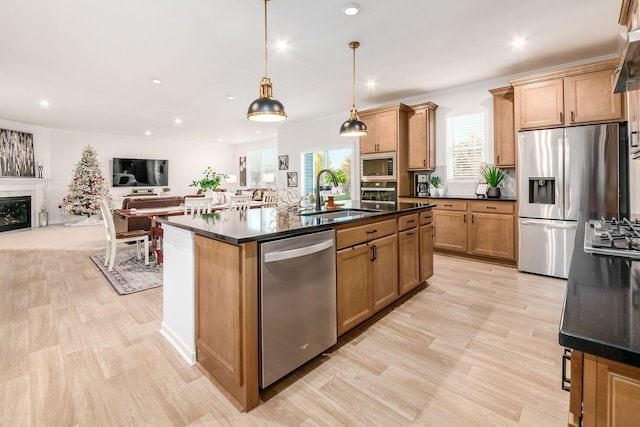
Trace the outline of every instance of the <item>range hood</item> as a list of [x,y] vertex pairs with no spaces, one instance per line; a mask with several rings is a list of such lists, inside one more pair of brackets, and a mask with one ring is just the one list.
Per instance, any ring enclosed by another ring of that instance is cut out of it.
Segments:
[[628,33],[627,38],[626,50],[624,54],[624,60],[617,73],[618,73],[614,93],[626,92],[640,89],[640,30],[636,30]]

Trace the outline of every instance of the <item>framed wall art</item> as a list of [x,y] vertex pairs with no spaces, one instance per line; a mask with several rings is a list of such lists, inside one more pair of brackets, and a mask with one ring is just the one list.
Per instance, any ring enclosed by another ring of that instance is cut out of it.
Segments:
[[289,168],[289,156],[287,155],[282,155],[278,157],[279,161],[279,170],[288,170]]
[[4,129],[0,129],[0,177],[35,177],[35,160],[34,151],[33,134],[11,130]]
[[298,185],[298,173],[296,172],[287,172],[287,186],[290,187],[297,187]]
[[246,167],[246,156],[243,156],[239,157],[239,186],[244,187],[247,185],[246,182],[246,174],[247,176]]

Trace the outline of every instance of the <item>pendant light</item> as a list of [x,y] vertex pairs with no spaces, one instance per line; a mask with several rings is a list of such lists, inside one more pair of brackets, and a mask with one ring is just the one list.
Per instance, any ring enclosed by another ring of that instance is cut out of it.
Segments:
[[273,98],[272,93],[272,85],[268,74],[267,41],[267,2],[270,0],[264,0],[264,43],[265,73],[260,83],[260,96],[252,102],[247,111],[247,119],[259,122],[275,122],[284,120],[287,116],[285,112],[284,107],[279,101]]
[[367,135],[368,131],[365,123],[358,118],[355,102],[355,55],[355,51],[360,45],[358,41],[353,41],[349,43],[349,47],[353,50],[353,92],[352,107],[350,111],[350,118],[341,125],[340,132],[340,136],[360,136]]

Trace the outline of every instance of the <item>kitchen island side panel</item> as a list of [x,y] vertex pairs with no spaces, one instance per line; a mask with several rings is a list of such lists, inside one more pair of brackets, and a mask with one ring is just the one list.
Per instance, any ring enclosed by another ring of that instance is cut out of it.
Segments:
[[195,237],[195,299],[196,303],[195,322],[197,365],[227,396],[238,409],[247,411],[258,405],[259,396],[257,291],[258,279],[257,242],[236,245],[198,235]]

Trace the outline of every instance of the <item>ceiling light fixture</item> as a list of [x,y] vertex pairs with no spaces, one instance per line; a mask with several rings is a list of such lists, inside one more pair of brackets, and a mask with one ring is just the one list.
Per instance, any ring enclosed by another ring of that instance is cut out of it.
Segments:
[[362,136],[368,134],[367,128],[365,123],[358,118],[355,102],[355,91],[356,87],[355,82],[355,51],[360,45],[358,41],[353,41],[349,43],[349,47],[353,50],[353,90],[352,107],[350,111],[350,118],[341,125],[340,132],[340,136]]
[[523,38],[522,37],[518,37],[518,38],[513,39],[512,44],[513,47],[522,47],[526,44],[526,40]]
[[270,0],[264,0],[264,29],[265,73],[260,83],[260,96],[252,102],[247,111],[247,119],[260,122],[275,122],[284,120],[287,116],[285,112],[283,104],[273,98],[272,91],[272,85],[268,73],[267,40],[267,2]]
[[232,95],[228,95],[225,97],[229,100],[235,100],[236,98],[236,97]]
[[152,134],[150,130],[146,130],[144,134],[147,136],[150,136]]
[[49,101],[47,100],[41,100],[39,103],[40,107],[44,108],[48,108],[50,105]]
[[157,84],[161,84],[162,82],[162,80],[155,78],[151,80],[153,82],[151,83]]
[[174,117],[174,123],[178,125],[182,124],[182,119],[180,117],[176,117],[175,119]]
[[351,16],[358,14],[360,10],[360,5],[359,5],[355,3],[351,3],[346,5],[345,5],[343,9],[343,13],[346,15]]

